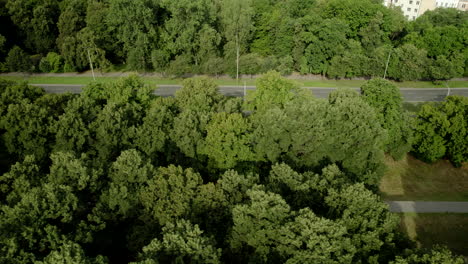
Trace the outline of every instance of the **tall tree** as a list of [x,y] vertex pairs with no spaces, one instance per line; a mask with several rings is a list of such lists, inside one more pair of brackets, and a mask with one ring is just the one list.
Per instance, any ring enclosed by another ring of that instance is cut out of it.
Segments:
[[221,38],[215,27],[217,22],[217,15],[219,11],[218,1],[206,0],[182,1],[176,1],[164,0],[160,3],[169,13],[169,18],[165,21],[161,36],[162,45],[174,57],[178,55],[185,56],[197,66],[202,64],[211,56],[216,55],[217,47],[220,44]]
[[126,59],[130,69],[139,70],[145,70],[150,65],[151,59],[151,51],[156,48],[159,40],[159,24],[161,19],[162,13],[159,2],[154,0],[137,0],[129,2],[125,0],[110,0],[107,21],[110,30],[116,32],[116,37],[118,41],[123,47],[123,57]]
[[225,56],[229,61],[231,58],[234,66],[234,57],[236,62],[236,78],[239,79],[239,59],[241,54],[248,50],[247,44],[250,39],[253,28],[252,18],[254,13],[252,0],[223,0],[221,6],[221,18],[225,35],[227,42],[224,48],[224,52]]
[[214,168],[229,169],[234,168],[239,163],[254,160],[254,156],[250,146],[250,135],[251,125],[248,120],[238,113],[231,114],[223,113],[224,112],[213,115],[206,128],[206,137],[200,150],[200,153],[206,155],[212,163],[211,164]]
[[187,263],[202,264],[200,263],[216,264],[220,263],[221,249],[217,249],[210,238],[203,235],[203,231],[196,225],[191,224],[189,221],[183,220],[178,220],[173,223],[169,223],[162,229],[162,239],[155,239],[151,241],[151,243],[144,247],[142,252],[139,257],[142,261],[133,264],[142,263]]
[[411,121],[409,115],[404,111],[402,103],[403,101],[399,88],[390,82],[383,79],[372,79],[364,84],[361,88],[361,92],[364,100],[376,109],[377,116],[383,128],[387,130],[386,151],[396,159],[400,159],[411,149],[412,137]]

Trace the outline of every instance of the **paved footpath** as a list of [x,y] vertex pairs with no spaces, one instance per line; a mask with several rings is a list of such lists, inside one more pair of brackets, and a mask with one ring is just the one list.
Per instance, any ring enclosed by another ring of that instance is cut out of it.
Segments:
[[396,212],[401,213],[399,212],[428,213],[468,213],[468,202],[447,202],[425,201],[386,201],[387,204],[389,204],[391,212]]

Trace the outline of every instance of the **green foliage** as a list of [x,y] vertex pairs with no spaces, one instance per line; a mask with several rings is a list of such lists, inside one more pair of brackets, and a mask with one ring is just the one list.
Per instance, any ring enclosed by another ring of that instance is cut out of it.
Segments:
[[68,151],[76,153],[83,153],[88,151],[91,146],[91,136],[92,138],[90,127],[91,122],[96,118],[100,110],[99,106],[97,106],[95,101],[84,96],[81,96],[74,99],[70,100],[63,113],[58,119],[54,127],[55,139],[55,143],[54,150],[59,151]]
[[250,147],[250,136],[251,124],[240,114],[236,113],[230,114],[224,112],[213,115],[206,127],[206,137],[200,150],[199,149],[200,154],[206,155],[216,168],[227,169],[234,168],[238,163],[246,161],[254,161],[254,156]]
[[412,139],[411,121],[407,113],[403,109],[402,101],[403,101],[399,88],[390,82],[383,79],[372,79],[364,84],[361,88],[361,92],[364,100],[376,110],[377,116],[383,128],[387,130],[387,140],[385,143],[385,150],[396,159],[400,159],[411,149]]
[[158,168],[155,174],[140,191],[138,195],[145,211],[153,220],[157,221],[160,225],[164,225],[177,219],[185,217],[189,215],[192,201],[195,197],[197,188],[202,184],[202,180],[199,174],[190,169],[185,169],[172,165],[166,168],[162,167]]
[[260,72],[262,68],[263,60],[263,58],[257,54],[253,53],[249,53],[249,54],[244,55],[239,58],[239,70],[240,74],[252,75]]
[[108,190],[104,191],[101,197],[101,202],[114,212],[113,216],[119,215],[122,219],[137,215],[141,207],[141,202],[139,196],[143,185],[147,183],[155,174],[156,170],[149,162],[145,161],[139,153],[135,150],[128,150],[122,152],[115,162],[111,165],[108,176],[110,181]]
[[232,212],[233,222],[232,232],[229,242],[231,247],[235,250],[240,250],[244,248],[253,250],[255,256],[259,258],[258,261],[266,262],[269,256],[275,248],[277,243],[281,240],[283,235],[281,231],[281,226],[288,222],[290,215],[290,206],[282,199],[280,195],[253,188],[247,191],[250,201],[248,204],[241,204],[234,207]]
[[4,50],[4,46],[6,41],[6,38],[4,36],[0,34],[0,54],[3,54]]
[[257,80],[256,86],[256,90],[248,95],[247,101],[246,103],[249,109],[257,111],[264,111],[276,106],[277,107],[283,108],[285,104],[300,94],[301,90],[298,84],[292,81],[283,78],[278,72],[272,71],[266,74]]
[[[362,96],[352,89],[340,89],[331,93],[328,100],[316,99],[274,71],[259,80],[258,89],[247,103],[254,111],[242,112],[243,98],[223,98],[212,80],[202,78],[188,79],[174,97],[156,98],[136,75],[112,83],[92,83],[79,95],[45,95],[41,88],[0,80],[0,125],[1,143],[10,153],[11,164],[0,178],[0,263],[100,263],[113,262],[146,263],[353,263],[458,263],[447,251],[437,249],[433,252],[417,251],[398,232],[398,217],[388,211],[388,206],[373,192],[384,169],[383,157],[384,149],[393,155],[404,152],[409,140],[410,130],[401,107],[402,99],[396,87],[382,79],[371,80],[362,87]],[[416,118],[414,151],[424,158],[447,157],[458,166],[467,160],[467,99],[454,95],[439,105],[424,106]],[[266,1],[257,1],[255,10],[266,10],[277,6]],[[277,58],[271,56],[266,59],[271,68]],[[286,10],[292,14],[300,11]]]
[[172,75],[175,77],[181,77],[185,75],[185,74],[189,74],[194,70],[191,66],[192,62],[191,62],[189,57],[185,55],[178,55],[174,60],[170,62],[169,66],[167,69],[167,73]]
[[99,256],[95,258],[87,257],[84,251],[79,244],[67,241],[61,246],[57,249],[53,251],[46,257],[45,257],[43,261],[37,261],[33,263],[40,264],[50,264],[63,263],[86,264],[104,264],[108,262],[103,256]]
[[112,0],[107,2],[109,3],[109,7],[105,24],[111,27],[112,31],[120,45],[123,45],[123,56],[125,60],[131,63],[130,68],[140,70],[142,65],[146,66],[151,61],[150,56],[150,52],[155,49],[158,38],[157,29],[158,17],[161,12],[158,1],[148,0],[138,0],[129,2],[125,0]]
[[8,105],[8,111],[2,119],[2,126],[7,130],[3,135],[3,139],[9,153],[23,157],[27,155],[35,155],[38,160],[41,160],[47,157],[49,153],[51,132],[50,126],[52,122],[48,109],[31,103],[26,100],[22,100],[14,104]]
[[84,95],[94,100],[105,100],[109,103],[121,104],[132,103],[136,103],[144,107],[148,107],[152,94],[153,88],[146,84],[136,75],[132,74],[130,76],[118,79],[118,81],[111,83],[92,83],[84,88],[83,91]]
[[331,161],[340,163],[345,172],[353,174],[359,182],[365,182],[369,184],[377,184],[383,173],[383,166],[382,162],[383,156],[382,146],[386,139],[386,134],[380,125],[374,110],[357,95],[349,96],[349,92],[338,89],[330,94],[330,100],[331,108],[327,113],[328,117],[329,135],[333,135],[333,140],[327,150]]
[[192,78],[184,81],[182,88],[176,92],[175,96],[177,104],[182,111],[193,110],[205,112],[209,112],[213,110],[222,99],[223,95],[219,91],[218,85],[212,80],[207,78]]
[[450,159],[455,165],[459,166],[468,159],[466,144],[467,144],[467,126],[466,115],[468,102],[466,97],[456,96],[449,96],[440,106],[436,106],[429,104],[425,104],[418,113],[415,128],[415,143],[412,150],[422,159],[429,162],[433,162],[441,158],[446,157]]
[[175,103],[173,98],[158,98],[152,102],[151,106],[147,109],[146,115],[143,119],[142,125],[138,127],[136,134],[136,138],[135,142],[136,146],[148,156],[154,160],[158,160],[159,157],[163,155],[170,140],[170,135],[175,116]]
[[8,53],[6,60],[6,66],[8,67],[9,71],[16,72],[26,72],[30,71],[32,66],[28,56],[20,47],[16,46],[14,46]]
[[414,150],[416,153],[423,154],[422,158],[428,162],[432,162],[444,156],[446,151],[445,142],[444,137],[449,123],[444,115],[440,113],[431,105],[424,105],[418,115],[418,120],[422,120],[416,124],[415,133],[415,145]]
[[[387,243],[393,240],[394,235],[399,222],[398,216],[394,215],[388,211],[388,205],[378,202],[380,198],[365,188],[363,184],[354,184],[339,191],[331,190],[330,195],[325,198],[326,202],[334,216],[338,217],[337,224],[345,226],[350,235],[351,243],[357,250],[352,262],[366,262],[371,263],[376,261],[383,246]],[[369,222],[368,219],[375,219]]]
[[40,62],[39,67],[41,71],[46,73],[50,72],[55,73],[62,72],[63,70],[63,61],[62,57],[58,54],[54,52],[49,52],[46,57],[43,57]]
[[0,87],[1,87],[0,91],[1,95],[0,100],[0,116],[3,117],[5,116],[7,111],[10,104],[14,104],[23,101],[32,103],[37,99],[45,94],[44,90],[42,88],[34,86],[30,86],[25,83],[20,83],[18,84],[10,81],[0,80]]
[[426,50],[422,49],[423,50],[419,49],[411,44],[406,44],[401,47],[394,49],[392,53],[388,69],[388,75],[395,79],[400,81],[417,80],[421,79],[426,77],[426,69],[428,62]]
[[140,124],[141,116],[141,106],[128,104],[120,105],[113,103],[108,103],[97,116],[95,120],[89,125],[91,131],[95,134],[94,147],[101,163],[116,158],[121,151],[130,148],[133,144],[133,138],[135,129],[138,124]]
[[206,263],[213,264],[220,263],[221,249],[216,249],[211,240],[203,235],[203,231],[196,225],[191,224],[189,221],[183,220],[179,220],[174,223],[170,223],[166,224],[162,231],[163,237],[161,240],[157,239],[152,240],[151,243],[143,248],[143,253],[138,257],[144,261],[138,262],[139,263]]
[[431,250],[426,252],[422,250],[420,252],[416,252],[403,257],[397,256],[396,260],[391,264],[434,264],[438,263],[443,264],[463,264],[464,262],[463,258],[455,256],[446,248],[440,247],[436,247]]

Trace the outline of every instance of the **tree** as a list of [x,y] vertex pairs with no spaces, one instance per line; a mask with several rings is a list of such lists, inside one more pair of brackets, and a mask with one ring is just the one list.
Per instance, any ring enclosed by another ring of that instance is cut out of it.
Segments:
[[338,225],[346,227],[347,231],[351,240],[351,244],[355,247],[357,252],[353,257],[352,262],[372,262],[376,263],[379,257],[379,253],[384,249],[386,245],[391,244],[395,234],[395,231],[398,226],[399,221],[398,217],[389,212],[386,204],[381,202],[379,197],[368,190],[361,183],[346,187],[341,190],[331,190],[325,199],[326,203],[330,208],[330,217],[336,219]]
[[[156,49],[156,45],[159,41],[159,36],[158,32],[160,19],[157,17],[162,16],[162,10],[158,1],[150,0],[138,0],[129,2],[125,0],[110,0],[108,9],[106,23],[111,31],[115,32],[116,39],[123,47],[123,56],[127,61],[131,63],[130,68],[138,70],[143,66],[146,68],[151,60],[151,51]],[[139,63],[143,60],[143,64]]]
[[1,262],[8,263],[16,262],[25,263],[32,263],[41,251],[48,251],[57,249],[61,245],[65,235],[68,235],[66,230],[74,230],[74,222],[75,214],[78,209],[78,198],[73,194],[72,190],[69,186],[46,183],[40,187],[36,187],[31,189],[22,196],[20,201],[15,206],[1,206],[2,217],[0,221],[0,227],[2,231],[0,238],[0,258]]
[[121,105],[113,103],[108,103],[103,109],[97,116],[97,117],[90,125],[90,129],[95,136],[93,146],[97,153],[97,162],[103,163],[116,158],[122,150],[128,149],[133,146],[133,140],[135,133],[135,128],[141,123],[141,110],[139,105],[133,105],[129,104]]
[[5,36],[4,36],[0,34],[0,54],[3,55],[4,49],[4,47],[6,40]]
[[250,38],[253,27],[252,18],[254,14],[254,11],[252,7],[253,4],[251,0],[224,0],[221,5],[221,9],[220,14],[225,36],[227,42],[224,47],[225,56],[228,60],[236,58],[236,78],[239,79],[239,56],[247,50],[247,44]]
[[206,127],[206,137],[200,150],[200,154],[206,155],[212,163],[211,164],[214,168],[227,169],[234,168],[239,163],[247,161],[253,161],[254,157],[250,147],[250,136],[251,124],[242,115],[237,113],[229,114],[221,112],[221,113],[214,114]]
[[344,43],[348,40],[346,36],[349,31],[349,27],[346,22],[337,18],[327,19],[323,20],[317,17],[305,17],[303,21],[303,30],[299,35],[300,41],[304,43],[304,49],[302,57],[301,73],[327,74],[329,62],[334,56],[340,55],[345,51]]
[[200,77],[202,78],[193,78],[185,80],[182,85],[182,89],[176,91],[175,96],[178,107],[183,111],[192,110],[204,112],[210,112],[214,110],[222,99],[224,95],[220,94],[218,85],[211,79]]
[[202,184],[202,180],[199,174],[190,169],[185,169],[171,165],[167,168],[161,167],[157,169],[156,173],[140,191],[138,196],[143,206],[145,212],[150,218],[158,223],[162,226],[179,218],[187,216],[190,212],[192,201],[195,197],[197,188]]
[[64,111],[64,114],[60,116],[54,126],[55,140],[54,150],[59,151],[68,151],[76,153],[85,153],[91,150],[92,142],[92,130],[89,128],[92,122],[98,115],[101,109],[95,101],[85,96],[80,96],[69,101],[67,106]]
[[414,132],[415,138],[413,148],[413,150],[418,157],[428,162],[433,162],[444,156],[446,152],[446,141],[445,137],[450,124],[445,113],[441,112],[437,108],[430,104],[425,104],[417,114],[416,122]]
[[397,256],[395,261],[391,262],[391,264],[434,264],[438,263],[443,264],[463,264],[464,262],[462,257],[455,256],[446,248],[440,247],[436,247],[430,250],[419,250],[419,252],[415,252],[407,255],[408,256]]
[[347,231],[346,227],[335,221],[320,217],[314,214],[308,207],[300,210],[294,220],[286,225],[286,229],[290,232],[291,236],[285,240],[280,248],[280,252],[285,255],[287,260],[284,262],[290,264],[301,263],[353,263],[353,259],[356,249],[351,240],[347,235]]
[[[27,85],[24,81],[23,83],[18,83],[6,81],[1,80],[0,83],[1,90],[0,91],[1,95],[0,100],[0,117],[4,117],[8,110],[9,104],[15,104],[21,101],[24,101],[29,103],[33,102],[45,94],[44,89],[39,87]],[[0,125],[1,128],[1,122]]]
[[339,163],[344,172],[352,174],[357,182],[364,182],[368,184],[377,184],[383,172],[383,144],[386,140],[385,132],[380,125],[373,108],[363,101],[355,91],[340,89],[331,93],[329,97],[330,103],[330,108],[327,113],[327,125],[328,131],[327,135],[334,135],[327,151],[328,157],[332,163]]
[[23,195],[30,191],[30,189],[39,185],[42,177],[41,168],[37,163],[37,160],[34,156],[28,155],[21,162],[17,162],[11,166],[10,170],[6,173],[0,176],[0,200],[3,205],[15,206],[21,199]]
[[298,84],[292,81],[286,79],[282,77],[279,73],[274,71],[270,71],[257,80],[256,89],[255,91],[249,94],[246,103],[249,109],[256,111],[265,111],[276,106],[276,107],[283,108],[286,103],[301,95],[301,89]]
[[429,66],[429,76],[434,80],[447,80],[456,77],[462,76],[463,72],[463,67],[461,59],[451,61],[447,59],[444,55],[439,55],[436,59],[432,61],[432,65]]
[[196,225],[191,224],[190,222],[182,219],[175,222],[166,224],[162,231],[163,239],[152,239],[151,243],[143,248],[143,253],[141,253],[139,257],[142,261],[137,263],[183,263],[206,263],[213,264],[220,263],[221,249],[216,248],[210,238],[203,236],[203,231]]
[[387,140],[385,144],[385,149],[393,158],[398,159],[402,158],[411,148],[412,140],[412,135],[411,122],[409,116],[403,109],[402,101],[403,101],[399,88],[390,82],[383,79],[372,79],[364,84],[361,88],[361,94],[363,95],[363,99],[376,110],[377,116],[382,127],[387,130]]
[[388,69],[388,76],[400,81],[418,80],[423,79],[426,75],[426,68],[428,63],[427,58],[427,54],[426,50],[418,48],[411,44],[407,44],[395,49],[392,53]]
[[184,111],[174,118],[173,129],[170,134],[171,139],[185,156],[199,160],[203,160],[203,157],[200,152],[203,142],[206,136],[206,127],[210,118],[210,114],[199,111]]
[[177,112],[174,98],[158,98],[152,102],[151,106],[147,109],[146,115],[143,119],[143,123],[137,128],[135,144],[138,148],[154,161],[165,156],[163,155],[166,151],[170,140],[170,136],[175,116]]
[[16,46],[14,46],[8,53],[6,60],[6,65],[10,71],[15,72],[27,72],[31,70],[31,63],[29,59],[29,57],[20,47]]
[[461,166],[463,162],[468,161],[468,122],[467,118],[468,112],[468,100],[466,97],[458,96],[448,96],[441,106],[443,112],[447,115],[447,118],[450,123],[447,133],[447,155],[451,162],[452,162],[457,166]]
[[[239,204],[233,208],[232,215],[234,221],[229,242],[231,247],[234,251],[240,253],[239,257],[244,257],[241,262],[251,261],[260,262],[267,262],[270,257],[274,256],[274,252],[280,242],[284,238],[281,231],[281,227],[288,222],[291,214],[289,205],[282,199],[280,195],[264,191],[259,188],[255,189],[247,190],[247,194],[250,198],[250,202],[246,204]],[[245,252],[245,250],[252,252],[251,255],[243,256],[241,252]]]
[[84,87],[83,92],[84,95],[98,101],[102,100],[108,103],[120,104],[124,104],[128,103],[137,105],[146,108],[149,104],[152,97],[153,88],[143,82],[141,78],[134,74],[127,77],[120,78],[115,82],[103,84],[101,83],[92,83]]
[[164,48],[171,54],[185,56],[190,64],[194,63],[197,66],[202,65],[210,55],[216,55],[217,47],[220,43],[221,37],[215,28],[217,21],[217,14],[219,10],[218,2],[214,1],[199,0],[189,1],[176,1],[164,0],[160,3],[169,13],[168,19],[165,21],[161,35],[161,41]]
[[2,119],[2,125],[7,131],[2,135],[8,151],[21,157],[28,155],[34,155],[37,159],[42,161],[48,155],[50,148],[51,131],[50,127],[52,122],[48,109],[35,104],[30,103],[26,100],[22,100],[14,104],[9,105],[7,114]]
[[63,70],[63,58],[58,54],[54,52],[49,52],[46,57],[43,57],[40,62],[39,67],[40,70],[45,73],[49,73],[50,72],[55,73],[62,72]]
[[135,217],[142,211],[142,203],[139,196],[144,185],[148,183],[149,180],[155,176],[156,170],[148,161],[144,160],[137,150],[131,149],[122,152],[115,162],[113,162],[109,170],[109,186],[107,190],[104,190],[100,198],[100,202],[104,204],[113,213],[108,216],[112,221],[117,217],[124,219]]
[[53,251],[46,257],[41,261],[37,261],[34,263],[41,264],[47,264],[64,263],[87,264],[103,264],[107,263],[106,258],[100,255],[94,258],[86,256],[85,252],[80,245],[70,241],[65,241],[59,248]]
[[53,50],[58,31],[56,25],[59,14],[59,7],[57,1],[52,1],[42,0],[38,1],[21,0],[17,1],[7,1],[6,6],[13,22],[21,30],[20,34],[25,40],[25,45],[29,50],[44,54],[52,50]]

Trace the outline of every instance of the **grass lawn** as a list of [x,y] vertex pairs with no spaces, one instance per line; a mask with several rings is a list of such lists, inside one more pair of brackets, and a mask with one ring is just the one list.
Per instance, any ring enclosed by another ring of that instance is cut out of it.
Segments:
[[409,155],[407,155],[402,161],[395,161],[390,157],[386,157],[386,162],[388,169],[386,173],[382,179],[379,187],[384,199],[389,200],[410,200],[433,201],[468,201],[468,164],[461,168],[454,168],[450,162],[444,160],[438,161],[433,164],[427,164]]
[[399,214],[401,217],[401,229],[408,234],[410,238],[411,238],[417,242],[418,246],[429,248],[437,244],[444,245],[451,249],[455,254],[468,256],[468,214],[422,214],[407,213],[403,214]]
[[[40,76],[32,75],[27,77],[15,76],[0,76],[0,78],[19,81],[24,79],[30,83],[39,84],[87,84],[93,81],[93,78],[89,76],[57,76],[53,77],[49,76]],[[366,80],[309,80],[297,79],[296,81],[303,86],[314,87],[360,87]],[[394,82],[398,87],[411,88],[446,88],[446,84],[435,84],[431,82],[418,81],[416,82]],[[216,79],[214,80],[220,85],[243,85],[244,83],[247,85],[255,85],[255,78],[249,78],[241,79],[238,84],[235,79],[227,78],[222,78]],[[182,84],[183,79],[160,78],[154,77],[143,77],[144,81],[149,84]],[[468,81],[449,81],[448,84],[451,88],[468,87]],[[97,81],[102,82],[111,82],[119,77],[97,77]]]

